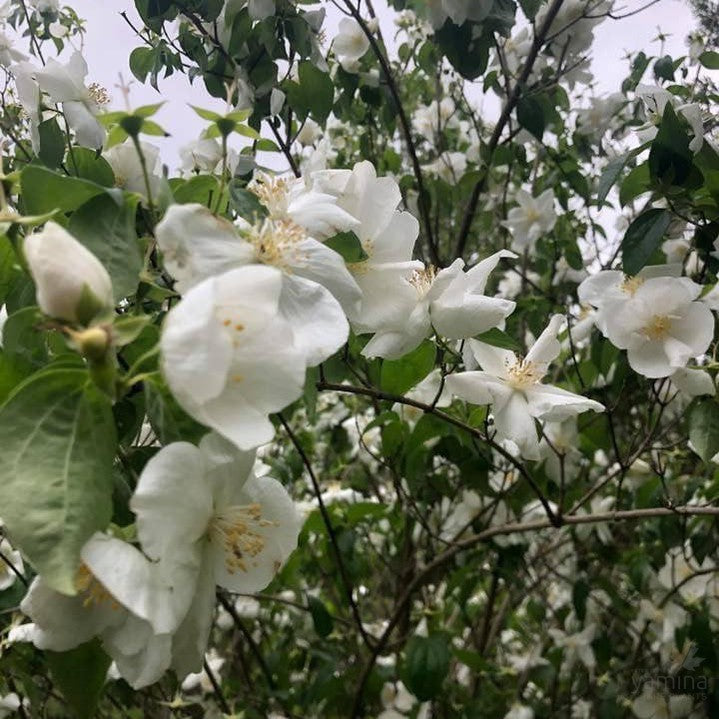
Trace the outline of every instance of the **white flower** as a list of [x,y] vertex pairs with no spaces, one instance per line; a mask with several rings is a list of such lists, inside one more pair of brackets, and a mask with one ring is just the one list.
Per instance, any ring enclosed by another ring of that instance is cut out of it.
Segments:
[[437,159],[424,167],[425,171],[438,177],[448,183],[457,183],[465,173],[467,166],[467,158],[465,153],[461,152],[451,152],[447,151],[439,155]]
[[14,49],[12,41],[5,32],[0,31],[0,64],[6,68],[9,68],[13,63],[27,60],[27,56],[23,53]]
[[401,198],[399,186],[391,177],[378,178],[374,167],[368,162],[362,162],[355,165],[351,173],[347,175],[329,174],[325,189],[329,188],[329,182],[334,179],[344,182],[337,204],[360,222],[353,230],[360,240],[367,259],[350,266],[350,270],[362,292],[362,301],[358,311],[347,314],[358,333],[372,332],[381,327],[402,322],[405,309],[404,302],[393,303],[387,295],[387,287],[397,286],[399,278],[408,278],[414,270],[422,269],[421,263],[412,260],[412,253],[419,231],[419,223],[410,213],[397,211]]
[[435,29],[440,29],[449,18],[455,25],[461,25],[468,20],[479,22],[487,16],[493,4],[487,0],[426,0],[426,11],[429,15],[430,22]]
[[0,719],[3,719],[18,711],[22,703],[19,697],[16,693],[12,692],[4,696],[0,697]]
[[300,132],[297,134],[296,139],[301,145],[306,146],[312,145],[322,137],[322,129],[320,125],[310,118],[308,117],[303,123]]
[[608,96],[593,98],[589,108],[582,108],[577,111],[577,132],[589,136],[596,141],[599,141],[610,126],[625,101],[624,96],[620,93],[614,93]]
[[286,98],[286,96],[284,92],[277,88],[273,88],[270,97],[270,115],[273,116],[279,115],[284,105]]
[[307,356],[296,344],[294,331],[290,323],[280,315],[280,297],[283,287],[283,274],[273,267],[245,266],[208,279],[193,287],[167,315],[160,342],[163,372],[174,395],[188,413],[202,423],[215,429],[244,450],[272,440],[275,431],[267,416],[282,409],[302,394]]
[[505,714],[504,719],[534,719],[535,713],[531,707],[518,703],[514,703],[510,708],[510,710]]
[[339,24],[339,32],[333,42],[333,47],[335,54],[346,71],[351,72],[355,71],[357,63],[366,53],[370,47],[370,42],[366,35],[357,21],[350,18],[343,18]]
[[415,131],[421,137],[430,140],[435,137],[436,133],[450,127],[456,127],[458,123],[455,117],[456,109],[454,101],[449,97],[444,97],[440,101],[434,100],[427,106],[419,107],[415,112],[412,119],[412,124]]
[[308,365],[313,366],[325,360],[345,343],[349,330],[343,307],[353,310],[359,304],[360,292],[340,255],[307,235],[301,227],[290,221],[267,220],[240,235],[231,223],[215,216],[201,204],[172,205],[156,229],[158,244],[162,250],[166,267],[177,280],[178,289],[183,292],[201,281],[233,268],[259,263],[281,270],[280,315],[293,326],[295,346],[303,351]]
[[38,304],[44,313],[52,317],[72,322],[88,323],[99,314],[114,306],[112,284],[108,272],[96,257],[62,227],[53,222],[48,222],[42,231],[27,236],[24,242],[23,249],[29,268],[36,285],[36,295]]
[[[109,163],[115,176],[115,185],[125,190],[146,197],[147,191],[142,165],[137,150],[131,142],[114,146],[103,154],[104,159]],[[160,154],[159,148],[143,142],[141,148],[144,156],[149,178],[150,190],[154,198],[157,198],[162,180]]]
[[582,455],[578,448],[578,433],[576,417],[570,417],[561,422],[546,422],[543,428],[544,437],[540,443],[540,451],[545,461],[544,467],[547,475],[559,483],[563,479],[570,482],[576,475]]
[[580,632],[572,634],[568,634],[558,629],[550,628],[549,633],[553,640],[556,646],[564,649],[564,657],[563,666],[570,670],[579,660],[591,673],[596,665],[596,661],[591,644],[595,634],[596,628],[595,624],[589,624]]
[[58,21],[55,21],[49,24],[48,29],[52,37],[59,39],[66,37],[69,33],[69,28],[65,25]]
[[35,78],[35,67],[28,62],[21,62],[12,67],[19,102],[29,119],[32,148],[37,153],[40,149],[39,125],[41,121],[40,110],[40,104],[41,94],[40,87]]
[[262,171],[255,175],[249,189],[255,193],[268,211],[270,218],[276,220],[288,220],[306,229],[310,236],[318,240],[323,240],[342,232],[352,230],[360,225],[359,220],[337,205],[337,197],[324,191],[310,180],[309,186],[303,179],[286,176],[272,176]]
[[364,355],[370,357],[378,356],[390,359],[400,357],[418,346],[431,333],[433,325],[438,334],[449,339],[464,339],[479,334],[499,325],[513,312],[516,303],[505,299],[488,297],[483,294],[490,273],[502,257],[517,257],[513,253],[502,250],[485,259],[465,273],[462,269],[464,262],[460,259],[436,274],[432,267],[414,273],[407,279],[400,277],[397,288],[387,287],[385,295],[396,294],[391,303],[395,305],[404,304],[405,308],[400,322],[387,324],[377,332],[363,350]]
[[170,665],[172,635],[185,615],[192,597],[193,586],[171,585],[162,565],[151,564],[138,549],[116,538],[97,533],[84,546],[81,553],[82,563],[76,575],[77,596],[67,596],[50,589],[39,576],[35,579],[20,607],[34,622],[32,641],[38,648],[61,652],[74,648],[96,636],[100,637],[107,652],[115,661],[123,677],[136,689],[157,681]]
[[[201,138],[184,145],[179,150],[182,169],[190,172],[215,173],[221,171],[223,156],[222,144],[215,138]],[[234,171],[237,161],[237,157],[233,150],[229,150],[227,164],[230,171]]]
[[480,405],[491,404],[498,436],[515,442],[523,458],[535,460],[541,458],[534,419],[560,421],[588,410],[603,411],[604,407],[599,403],[554,386],[541,384],[551,362],[559,355],[560,345],[556,336],[565,317],[556,314],[523,360],[512,352],[497,348],[475,340],[469,341],[473,354],[484,371],[472,371],[451,375],[446,380],[448,388],[456,395],[471,403]]
[[612,302],[603,319],[602,331],[616,347],[627,350],[629,364],[636,372],[650,378],[657,378],[669,376],[677,369],[684,367],[691,358],[701,355],[707,350],[714,336],[714,318],[711,311],[704,303],[696,301],[701,291],[701,286],[683,278],[657,277],[641,282],[630,298],[620,303]]
[[526,250],[532,251],[539,237],[551,231],[556,223],[556,216],[554,208],[554,194],[550,188],[536,198],[524,190],[518,190],[515,196],[519,206],[511,209],[508,213],[507,218],[502,224],[510,229],[513,236],[512,249],[518,252],[522,252]]
[[657,576],[659,583],[667,589],[672,590],[676,588],[681,596],[688,602],[697,602],[703,598],[711,581],[713,564],[707,556],[700,566],[694,558],[689,543],[684,547],[675,547],[666,552],[665,563]]
[[195,590],[195,598],[175,637],[173,664],[180,675],[200,670],[212,621],[215,601],[215,584],[239,593],[250,593],[262,590],[268,585],[296,546],[300,525],[292,500],[280,483],[269,477],[257,477],[252,470],[255,459],[255,452],[240,452],[218,435],[209,433],[197,447],[183,441],[164,446],[145,466],[130,504],[136,515],[138,537],[144,550],[151,559],[176,562],[177,578]]
[[681,719],[689,715],[693,707],[693,698],[689,695],[674,695],[666,696],[664,688],[660,685],[647,682],[643,687],[641,695],[634,699],[631,707],[634,714],[639,719]]
[[62,103],[64,114],[70,126],[74,131],[77,143],[92,148],[101,148],[105,138],[105,130],[95,117],[99,108],[85,85],[85,78],[88,72],[88,67],[82,55],[78,52],[74,52],[65,66],[53,59],[49,59],[43,68],[35,70],[35,75],[40,88],[49,95],[54,102]]
[[13,585],[17,579],[18,572],[22,575],[24,568],[22,557],[20,553],[12,547],[8,540],[3,538],[0,542],[0,551],[5,558],[0,557],[0,593]]

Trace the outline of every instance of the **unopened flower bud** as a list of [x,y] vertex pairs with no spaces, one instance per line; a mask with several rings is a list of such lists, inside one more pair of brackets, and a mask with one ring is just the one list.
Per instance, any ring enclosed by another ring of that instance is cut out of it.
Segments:
[[24,251],[30,271],[36,284],[37,302],[44,313],[52,317],[72,322],[87,324],[101,313],[111,308],[114,304],[111,279],[105,268],[96,257],[57,223],[48,222],[42,231],[28,236],[25,240]]
[[76,343],[81,354],[91,360],[98,361],[105,357],[110,344],[110,335],[108,331],[102,327],[96,326],[87,329],[77,333],[74,337]]

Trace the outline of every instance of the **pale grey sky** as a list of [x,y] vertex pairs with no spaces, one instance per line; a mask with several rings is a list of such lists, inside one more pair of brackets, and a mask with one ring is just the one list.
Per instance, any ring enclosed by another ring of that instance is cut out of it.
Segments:
[[[608,19],[597,28],[593,69],[599,93],[616,91],[626,74],[627,65],[624,55],[627,50],[641,50],[656,56],[660,45],[654,41],[660,28],[669,35],[664,51],[676,56],[686,52],[685,37],[695,26],[694,19],[685,0],[661,0],[656,4],[639,14],[617,21]],[[135,20],[134,3],[130,0],[67,0],[87,22],[86,55],[90,69],[90,79],[108,88],[114,99],[114,105],[120,105],[122,100],[115,87],[120,71],[126,80],[132,78],[128,63],[129,53],[141,43],[119,14],[124,10]],[[173,137],[156,142],[163,147],[163,159],[171,166],[176,164],[177,148],[198,136],[206,124],[187,108],[187,103],[199,104],[205,107],[222,107],[222,103],[208,97],[199,81],[192,87],[183,76],[177,75],[160,82],[160,95],[148,85],[144,86],[135,81],[132,87],[132,103],[138,105],[166,100],[167,104],[159,113],[157,119]],[[393,12],[387,10],[385,0],[375,0],[385,37],[390,38],[394,35]],[[645,0],[617,0],[614,11],[620,15],[645,5]],[[340,15],[330,2],[324,2],[328,12],[327,24],[328,37],[332,36]],[[482,109],[489,114],[496,112],[497,101],[493,99],[484,103]]]

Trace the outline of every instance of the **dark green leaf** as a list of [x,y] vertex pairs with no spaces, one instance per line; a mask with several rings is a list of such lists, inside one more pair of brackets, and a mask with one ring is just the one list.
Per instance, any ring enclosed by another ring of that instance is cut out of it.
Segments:
[[657,134],[652,143],[649,158],[650,177],[666,184],[681,185],[688,179],[692,169],[693,154],[689,148],[690,141],[687,131],[672,107],[671,103],[667,102]]
[[534,97],[521,97],[517,104],[517,119],[520,125],[527,130],[541,141],[546,125],[543,104]]
[[367,259],[368,257],[363,248],[360,240],[354,232],[350,231],[344,233],[340,233],[327,240],[324,244],[331,249],[340,254],[347,263],[354,263],[361,262]]
[[414,635],[409,641],[400,674],[405,685],[420,701],[429,701],[438,695],[441,689],[449,670],[451,656],[448,638],[444,633],[433,633],[426,637]]
[[705,67],[709,69],[715,70],[719,70],[719,52],[713,51],[705,51],[699,56],[699,60],[701,64]]
[[333,631],[333,621],[331,616],[322,602],[313,596],[308,596],[308,604],[313,621],[315,630],[320,637],[326,637]]
[[40,147],[39,156],[43,163],[50,168],[58,168],[61,164],[65,154],[65,135],[54,117],[39,124],[38,129],[40,141]]
[[59,653],[47,651],[46,656],[51,675],[67,701],[74,710],[79,719],[91,719],[95,714],[96,707],[102,693],[111,659],[103,650],[99,640],[95,639],[66,652]]
[[646,211],[636,218],[629,226],[622,241],[623,270],[630,275],[634,275],[642,269],[653,254],[659,247],[666,231],[671,223],[672,215],[668,210],[655,208]]
[[600,178],[597,191],[597,205],[601,207],[609,193],[611,189],[617,181],[628,160],[631,155],[627,154],[612,159],[605,167]]
[[497,328],[493,328],[479,335],[475,339],[493,346],[517,352],[522,350],[521,349],[520,345],[510,336],[503,331]]

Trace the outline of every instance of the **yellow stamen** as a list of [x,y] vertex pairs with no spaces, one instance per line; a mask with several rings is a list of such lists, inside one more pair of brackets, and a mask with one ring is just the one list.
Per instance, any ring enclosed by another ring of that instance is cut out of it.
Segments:
[[210,524],[209,533],[210,540],[225,551],[225,563],[228,573],[233,574],[239,571],[248,572],[248,562],[253,566],[257,566],[258,562],[253,560],[265,549],[266,540],[262,530],[271,526],[277,526],[277,522],[270,521],[262,518],[262,508],[258,502],[247,505],[230,506],[217,513]]
[[661,340],[667,337],[671,328],[672,322],[671,318],[666,315],[654,315],[650,321],[649,324],[644,327],[643,332],[645,336],[652,340]]

